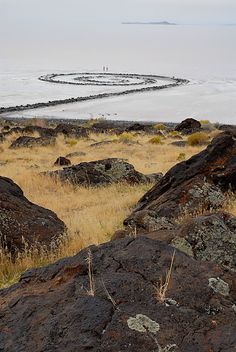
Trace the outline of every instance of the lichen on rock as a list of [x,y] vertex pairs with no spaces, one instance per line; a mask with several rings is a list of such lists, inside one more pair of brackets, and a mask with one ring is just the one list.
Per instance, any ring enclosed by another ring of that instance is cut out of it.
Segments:
[[227,283],[218,277],[216,278],[209,278],[209,282],[208,286],[213,289],[213,291],[220,294],[224,296],[229,296],[230,291],[228,283]]
[[127,321],[128,327],[132,330],[133,330],[144,333],[148,331],[154,334],[156,334],[160,329],[160,325],[156,322],[152,320],[148,317],[145,315],[141,314],[138,314],[134,317],[130,317]]

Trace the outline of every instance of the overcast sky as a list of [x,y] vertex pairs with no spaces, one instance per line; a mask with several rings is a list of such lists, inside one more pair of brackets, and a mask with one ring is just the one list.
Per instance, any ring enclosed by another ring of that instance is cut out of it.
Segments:
[[118,23],[128,20],[141,20],[145,21],[162,20],[172,21],[185,24],[227,24],[236,23],[236,0],[0,0],[0,28],[7,27],[13,28],[18,25],[27,26],[33,26],[53,24],[57,27],[60,23],[64,26],[69,26],[78,23],[94,23],[101,22]]

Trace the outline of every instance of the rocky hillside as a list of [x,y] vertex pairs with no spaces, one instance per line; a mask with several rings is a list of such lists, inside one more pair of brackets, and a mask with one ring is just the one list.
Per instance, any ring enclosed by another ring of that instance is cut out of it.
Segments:
[[[58,190],[67,182],[71,188],[62,188],[64,192],[76,191],[76,186],[86,183],[86,188],[93,192],[112,183],[126,183],[145,184],[157,180],[155,184],[138,202],[135,208],[124,220],[124,228],[115,232],[111,241],[87,247],[74,256],[66,257],[52,264],[39,268],[26,270],[17,283],[0,291],[0,351],[9,352],[62,352],[126,352],[236,352],[236,217],[231,212],[231,201],[236,191],[236,133],[231,129],[216,136],[206,148],[190,158],[182,161],[173,167],[163,176],[159,173],[147,176],[122,159],[110,158],[76,164],[59,170],[40,172],[40,176],[49,182],[56,177],[62,183],[54,183]],[[55,213],[31,203],[23,194],[21,188],[8,178],[0,177],[0,205],[2,213],[0,227],[5,246],[12,248],[14,239],[21,252],[22,237],[32,243],[40,241],[47,247],[67,229]],[[82,134],[86,139],[88,132],[74,127],[59,126],[61,133]],[[191,119],[182,123],[183,135],[193,129],[199,130],[199,125]],[[25,142],[24,148],[36,148],[28,140],[18,140],[10,150],[23,148],[20,144]],[[45,130],[40,130],[42,138],[52,139],[52,131],[45,137]],[[100,200],[100,207],[112,197],[107,192],[107,197]],[[89,149],[100,148],[101,144],[95,146],[89,142]],[[21,238],[21,227],[25,231]],[[12,261],[18,261],[15,254]],[[146,125],[141,132],[146,133]],[[56,162],[56,167],[64,164],[60,163]]]
[[[137,239],[129,238],[108,243],[97,247],[93,246],[84,250],[74,257],[64,259],[47,267],[26,272],[18,284],[0,292],[1,315],[0,326],[1,330],[0,347],[4,352],[21,351],[60,351],[81,352],[86,351],[107,352],[128,351],[132,352],[161,351],[225,351],[234,352],[236,344],[236,304],[236,277],[235,272],[228,271],[212,263],[198,262],[180,251],[174,252],[174,248],[157,241],[141,237]],[[173,266],[170,265],[173,257]]]

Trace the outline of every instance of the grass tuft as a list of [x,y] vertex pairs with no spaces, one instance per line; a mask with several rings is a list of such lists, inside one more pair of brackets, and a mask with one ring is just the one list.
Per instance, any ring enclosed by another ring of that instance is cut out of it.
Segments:
[[196,132],[189,136],[187,140],[188,145],[193,146],[197,146],[206,145],[209,141],[209,137],[207,133],[201,132]]

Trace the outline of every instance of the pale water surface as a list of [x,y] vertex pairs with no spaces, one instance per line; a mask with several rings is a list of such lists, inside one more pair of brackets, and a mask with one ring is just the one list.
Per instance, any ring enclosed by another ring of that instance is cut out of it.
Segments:
[[9,41],[9,33],[0,32],[1,51],[0,56],[0,106],[8,106],[60,99],[110,91],[108,87],[86,87],[52,84],[45,82],[40,82],[37,78],[41,75],[49,73],[84,72],[100,72],[104,65],[108,66],[110,72],[139,73],[173,76],[190,79],[189,85],[161,91],[143,93],[114,98],[107,98],[103,100],[71,104],[16,113],[5,114],[5,116],[45,117],[66,118],[86,118],[103,116],[113,119],[167,121],[179,121],[188,116],[224,123],[236,123],[236,26],[149,26],[121,25],[82,25],[69,32],[65,28],[58,35],[51,29],[50,33],[45,32],[31,33],[12,33]]

